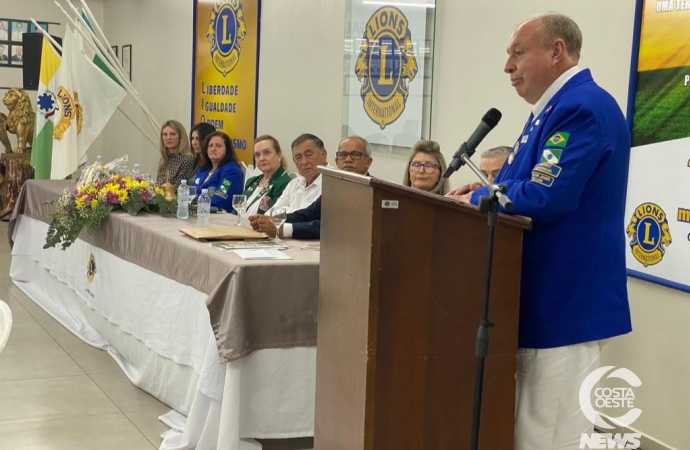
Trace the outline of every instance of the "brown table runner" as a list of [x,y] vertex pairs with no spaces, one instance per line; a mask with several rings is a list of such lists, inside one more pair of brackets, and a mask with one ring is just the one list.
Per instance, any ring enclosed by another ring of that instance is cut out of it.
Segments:
[[[316,328],[319,268],[319,252],[311,250],[301,250],[302,241],[288,241],[289,249],[285,252],[295,259],[288,261],[258,261],[244,260],[233,253],[225,253],[181,234],[178,229],[194,223],[190,221],[183,221],[171,216],[166,217],[144,213],[135,216],[119,211],[111,214],[93,235],[82,232],[80,239],[139,266],[208,294],[207,304],[222,363],[240,358],[260,349],[316,345]],[[8,238],[12,246],[12,235],[19,215],[25,215],[48,223],[55,206],[48,204],[74,185],[73,181],[55,181],[31,180],[26,182],[17,200],[8,228]],[[231,226],[237,217],[226,214],[211,215],[210,226]]]

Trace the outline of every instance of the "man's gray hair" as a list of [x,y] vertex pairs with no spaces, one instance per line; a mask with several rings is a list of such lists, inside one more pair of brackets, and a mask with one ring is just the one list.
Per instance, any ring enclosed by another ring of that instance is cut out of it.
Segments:
[[340,141],[337,148],[338,150],[339,151],[342,144],[345,140],[350,139],[356,139],[361,141],[365,149],[364,153],[367,157],[371,157],[372,155],[372,151],[370,143],[364,138],[360,136],[356,135],[352,135],[344,138]]
[[502,157],[504,156],[507,157],[511,151],[511,147],[505,146],[500,146],[484,151],[481,155],[481,159],[489,158]]
[[570,18],[560,13],[553,12],[549,12],[535,18],[544,32],[542,45],[546,47],[552,45],[557,39],[562,39],[565,45],[568,54],[577,61],[580,57],[581,48],[583,39],[581,31],[577,23]]

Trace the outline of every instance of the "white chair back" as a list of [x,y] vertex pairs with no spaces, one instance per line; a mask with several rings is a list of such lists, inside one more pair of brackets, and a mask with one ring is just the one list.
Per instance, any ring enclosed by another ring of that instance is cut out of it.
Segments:
[[7,343],[12,327],[12,313],[8,305],[4,301],[0,300],[0,351],[1,353]]

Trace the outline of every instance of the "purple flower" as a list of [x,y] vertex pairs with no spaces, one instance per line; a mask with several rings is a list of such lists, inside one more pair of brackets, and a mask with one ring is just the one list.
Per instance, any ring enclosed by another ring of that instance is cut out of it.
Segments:
[[106,203],[113,205],[114,205],[118,204],[119,200],[117,195],[110,191],[108,192],[107,192],[105,197]]

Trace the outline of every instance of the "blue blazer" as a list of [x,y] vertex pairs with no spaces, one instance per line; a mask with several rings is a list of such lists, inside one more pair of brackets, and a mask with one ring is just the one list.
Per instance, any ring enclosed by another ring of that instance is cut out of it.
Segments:
[[[629,128],[616,101],[593,81],[590,71],[584,70],[575,75],[554,96],[539,115],[529,122],[495,181],[507,187],[507,194],[515,204],[513,213],[533,218],[533,229],[524,234],[521,285],[519,346],[525,348],[551,348],[604,339],[630,332],[632,328],[626,286],[624,210],[631,142]],[[487,187],[472,194],[472,203],[477,205],[479,197],[488,193]]]
[[320,239],[321,203],[321,197],[320,197],[307,207],[288,214],[286,222],[293,224],[293,232],[292,237],[296,239]]
[[202,189],[215,188],[215,193],[211,200],[211,205],[229,212],[233,211],[232,204],[232,197],[236,194],[242,194],[243,190],[243,174],[238,164],[234,162],[230,162],[220,167],[208,180],[204,182],[211,168],[204,170],[198,169],[194,181],[194,185],[197,189],[197,195],[200,195]]

